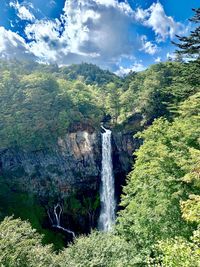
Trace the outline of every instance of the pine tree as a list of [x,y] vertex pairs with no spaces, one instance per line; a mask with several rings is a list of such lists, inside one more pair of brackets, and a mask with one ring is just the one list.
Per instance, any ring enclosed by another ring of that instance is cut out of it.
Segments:
[[172,42],[174,44],[180,49],[176,51],[177,54],[182,55],[186,55],[187,57],[197,59],[197,61],[200,61],[200,19],[200,8],[195,8],[197,9],[192,9],[195,13],[193,17],[190,19],[189,20],[197,25],[196,29],[193,31],[191,31],[190,35],[186,37],[182,37],[178,35],[175,36],[179,39],[180,43]]

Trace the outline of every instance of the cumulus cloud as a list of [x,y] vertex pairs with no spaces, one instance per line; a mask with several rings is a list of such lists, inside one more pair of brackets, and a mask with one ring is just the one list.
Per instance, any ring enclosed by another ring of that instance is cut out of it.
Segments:
[[[98,65],[104,68],[116,69],[119,65],[120,59],[126,58],[125,62],[133,62],[133,65],[129,68],[120,67],[118,71],[121,75],[125,74],[131,70],[139,70],[143,69],[142,63],[135,62],[132,58],[136,51],[141,51],[150,55],[156,54],[159,50],[158,46],[147,38],[145,35],[139,36],[135,31],[135,27],[138,22],[154,30],[158,41],[171,37],[181,28],[181,24],[174,21],[172,17],[168,17],[160,3],[153,4],[150,8],[133,11],[127,1],[120,2],[116,0],[66,0],[60,17],[56,19],[36,19],[30,10],[33,10],[33,6],[24,1],[20,5],[18,1],[13,0],[9,5],[16,10],[17,16],[23,20],[27,20],[24,30],[24,39],[16,33],[4,30],[3,36],[5,36],[5,40],[2,39],[0,45],[0,55],[12,55],[16,57],[18,52],[20,58],[22,54],[32,56],[41,62],[48,63],[56,63],[60,65],[67,65],[73,63],[90,62]],[[56,1],[50,0],[52,5]]]
[[35,17],[26,6],[19,4],[19,2],[17,1],[15,2],[10,2],[10,7],[12,7],[16,10],[17,14],[17,15],[21,20],[34,21],[35,19]]
[[[25,33],[30,42],[29,41],[28,48],[31,53],[32,53],[42,61],[46,63],[56,62],[59,50],[59,48],[63,46],[65,44],[60,45],[60,40],[59,38],[60,34],[59,30],[60,28],[60,24],[59,20],[52,21],[48,20],[40,20],[42,21],[37,21],[33,24],[31,24],[27,25],[25,29]],[[67,42],[66,45],[67,47]]]
[[151,42],[147,40],[147,36],[146,35],[142,35],[141,37],[142,47],[140,50],[141,51],[143,51],[148,54],[153,55],[158,52],[158,48],[157,45],[156,45]]
[[144,65],[140,62],[135,62],[134,64],[129,67],[127,67],[119,66],[119,69],[116,71],[115,72],[116,75],[120,76],[124,76],[128,74],[132,71],[134,72],[138,72],[143,70],[145,69]]
[[155,60],[156,63],[160,63],[162,61],[161,58],[162,57],[157,57]]
[[97,0],[95,1],[98,5],[99,4],[107,6],[115,6],[116,4],[115,0]]
[[85,1],[79,0],[67,0],[64,5],[63,12],[59,20],[57,19],[53,21],[45,20],[35,21],[35,23],[27,25],[25,29],[25,34],[30,41],[29,44],[30,51],[45,62],[51,62],[55,60],[60,64],[79,63],[86,60],[89,62],[107,66],[113,64],[122,55],[130,55],[134,52],[134,48],[138,47],[140,41],[129,34],[129,29],[134,23],[132,16],[133,12],[127,2],[119,3],[114,0],[89,0]]
[[168,37],[172,39],[175,35],[175,34],[179,34],[183,32],[184,29],[182,24],[178,22],[175,21],[171,16],[167,16],[162,5],[158,2],[157,3],[153,3],[150,7],[150,8],[144,10],[140,8],[137,9],[135,13],[135,18],[146,26],[152,28],[156,35],[157,39],[158,42],[166,40]]
[[32,59],[35,57],[29,51],[28,47],[26,43],[22,37],[16,33],[13,32],[9,30],[7,30],[3,27],[0,27],[0,53],[1,57],[6,58],[8,59],[12,57],[12,58],[19,57],[23,59],[27,59],[28,58]]
[[128,3],[129,2],[125,0],[124,2],[119,2],[115,0],[92,0],[97,4],[98,4],[108,7],[113,7],[119,9],[120,9],[124,12],[128,14],[133,14],[133,11]]

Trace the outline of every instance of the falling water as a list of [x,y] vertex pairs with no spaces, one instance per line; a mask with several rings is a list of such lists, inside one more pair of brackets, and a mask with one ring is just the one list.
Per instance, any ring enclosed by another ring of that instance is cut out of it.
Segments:
[[104,131],[104,133],[102,133],[102,164],[101,181],[102,183],[100,195],[101,201],[101,211],[99,221],[99,229],[102,231],[106,232],[111,230],[113,225],[115,221],[115,207],[116,205],[115,200],[114,179],[113,173],[112,156],[111,136],[112,132],[110,130],[106,129],[102,126],[101,126]]
[[62,212],[63,212],[63,210],[60,204],[58,204],[54,206],[53,215],[54,215],[53,218],[51,216],[49,211],[48,210],[48,215],[51,222],[52,223],[52,227],[56,228],[68,233],[69,234],[71,234],[75,239],[75,233],[72,231],[61,226],[60,220]]

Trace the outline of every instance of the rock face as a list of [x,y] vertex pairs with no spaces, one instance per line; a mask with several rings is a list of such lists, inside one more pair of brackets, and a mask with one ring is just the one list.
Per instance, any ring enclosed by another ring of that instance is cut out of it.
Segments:
[[[83,226],[80,231],[84,232],[87,224],[83,221],[88,220],[91,227],[96,225],[99,212],[99,204],[94,204],[99,194],[99,189],[101,178],[101,132],[90,126],[82,124],[71,127],[71,131],[67,133],[63,138],[59,138],[57,143],[51,149],[47,149],[36,151],[26,151],[15,149],[0,149],[0,176],[3,176],[8,182],[13,190],[21,190],[24,192],[30,192],[35,194],[42,204],[52,208],[58,202],[63,202],[68,199],[73,195],[78,195],[78,199],[86,206],[85,213],[88,217],[88,219],[83,216],[79,216],[73,219],[73,212],[78,213],[74,208],[68,215],[65,209],[65,218],[74,222],[80,221]],[[112,130],[113,162],[117,197],[121,192],[121,187],[124,183],[126,175],[131,169],[133,160],[133,152],[138,146],[138,141],[134,140],[132,132]],[[92,199],[92,205],[88,199]],[[77,224],[76,229],[80,228]]]
[[113,135],[113,164],[115,180],[115,184],[116,198],[118,203],[122,192],[122,188],[125,184],[126,176],[131,170],[133,165],[134,159],[134,158],[133,154],[136,149],[138,149],[141,143],[139,140],[133,137],[133,132],[130,132],[123,131],[119,132],[114,132]]
[[100,169],[100,159],[101,155],[100,148],[100,135],[93,130],[83,129],[74,132],[67,133],[63,139],[59,138],[58,142],[51,150],[29,151],[23,151],[11,149],[0,149],[0,173],[4,176],[17,180],[24,190],[33,192],[40,196],[52,195],[59,195],[60,197],[64,197],[70,194],[75,190],[77,191],[82,190],[97,189],[99,181]]

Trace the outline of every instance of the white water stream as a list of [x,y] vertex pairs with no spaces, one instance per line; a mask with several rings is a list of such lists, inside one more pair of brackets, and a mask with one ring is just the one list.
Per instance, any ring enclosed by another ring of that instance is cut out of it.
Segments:
[[53,212],[54,218],[52,219],[50,215],[50,212],[48,212],[48,215],[50,220],[52,224],[52,227],[56,228],[68,233],[69,234],[71,234],[75,239],[75,233],[72,231],[61,226],[60,220],[62,212],[63,212],[63,210],[60,204],[58,204],[54,206],[54,208]]

